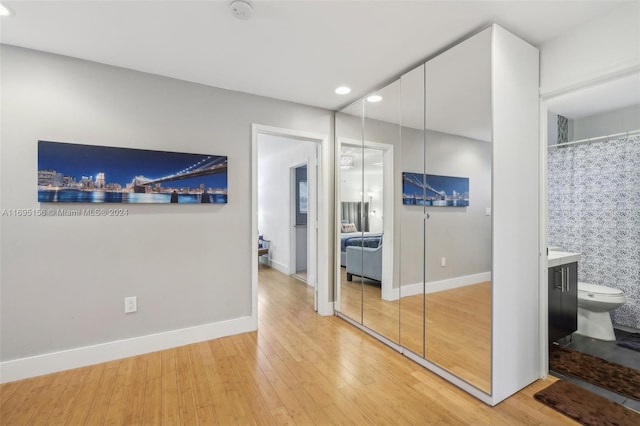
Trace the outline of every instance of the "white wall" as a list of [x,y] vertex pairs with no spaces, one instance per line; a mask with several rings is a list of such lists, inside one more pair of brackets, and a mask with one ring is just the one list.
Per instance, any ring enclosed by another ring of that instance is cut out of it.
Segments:
[[[369,214],[369,224],[370,232],[375,233],[383,233],[383,219],[384,197],[386,196],[383,189],[383,168],[378,166],[370,166],[364,173],[365,185],[366,187],[364,192],[365,201],[370,200]],[[382,151],[379,151],[380,162],[383,161]]]
[[548,111],[547,114],[547,141],[548,145],[553,145],[557,144],[558,136],[558,114]]
[[569,29],[566,34],[539,46],[540,50],[540,92],[543,96],[573,88],[605,76],[637,70],[640,66],[640,2],[624,4],[605,15],[573,29]]
[[[127,217],[1,217],[1,339],[2,381],[10,378],[8,361],[130,338],[125,352],[76,362],[80,364],[157,348],[136,346],[136,338],[185,328],[216,324],[221,334],[256,328],[258,320],[251,318],[251,255],[255,249],[255,236],[251,235],[251,123],[256,123],[323,134],[332,134],[332,111],[234,92],[70,58],[5,45],[1,46],[1,208],[6,209],[35,209],[48,206],[36,202],[37,143],[39,139],[87,144],[228,155],[228,205],[128,205]],[[138,313],[124,315],[123,297],[138,296]],[[239,328],[227,327],[227,323],[248,318]],[[178,338],[161,343],[169,346],[185,343]],[[200,339],[217,337],[207,332]],[[64,205],[70,208],[86,206]]]
[[350,169],[341,169],[340,172],[341,185],[340,190],[341,202],[360,202],[363,198],[363,176],[362,165],[360,164]]
[[291,168],[309,162],[315,155],[316,143],[283,138],[266,135],[259,135],[258,144],[258,227],[260,234],[270,241],[270,259],[272,266],[287,274],[294,273],[290,260],[291,201],[290,184]]
[[[640,130],[640,105],[633,105],[601,113],[590,115],[568,120],[568,142],[572,141],[604,136]],[[547,140],[549,145],[555,145],[557,142],[557,122],[558,114],[549,110],[547,113]]]
[[580,118],[573,120],[574,138],[578,140],[620,133],[630,131],[640,130],[640,105],[636,105],[600,114]]

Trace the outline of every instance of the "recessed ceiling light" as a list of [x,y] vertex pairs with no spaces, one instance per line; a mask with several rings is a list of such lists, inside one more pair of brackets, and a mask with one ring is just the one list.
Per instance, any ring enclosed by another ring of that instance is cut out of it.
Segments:
[[11,12],[7,7],[0,3],[0,16],[7,16],[11,15]]
[[366,98],[367,101],[373,103],[379,102],[382,100],[382,96],[378,95],[371,95]]
[[337,88],[336,87],[335,92],[336,94],[343,95],[349,94],[351,91],[351,89],[349,87],[345,86],[341,86]]

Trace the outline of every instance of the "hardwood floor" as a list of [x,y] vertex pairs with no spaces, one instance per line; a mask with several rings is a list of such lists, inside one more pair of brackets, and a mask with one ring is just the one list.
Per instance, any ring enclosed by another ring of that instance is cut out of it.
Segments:
[[262,266],[259,276],[259,331],[247,333],[87,367],[0,385],[0,424],[5,425],[161,425],[234,425],[261,424],[272,425],[295,424],[299,425],[364,424],[413,425],[442,424],[551,425],[576,423],[534,400],[532,395],[557,379],[551,378],[535,383],[495,407],[489,407],[337,317],[322,317],[313,312],[313,289],[297,280]]
[[346,271],[342,267],[342,276],[340,312],[430,361],[440,366],[489,394],[491,390],[491,282],[485,282],[427,294],[425,298],[421,295],[406,296],[394,301],[382,300],[380,284],[366,279],[363,284],[360,277],[353,276],[353,281],[346,280]]
[[426,351],[425,358],[442,367],[486,392],[491,392],[491,282],[485,282],[480,283],[432,293],[426,295]]

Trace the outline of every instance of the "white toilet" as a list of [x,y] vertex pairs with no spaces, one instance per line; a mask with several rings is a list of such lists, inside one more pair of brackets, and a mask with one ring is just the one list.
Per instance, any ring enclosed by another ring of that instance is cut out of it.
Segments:
[[621,290],[600,285],[578,282],[578,328],[576,333],[593,338],[606,341],[615,341],[616,339],[610,315],[610,311],[626,303],[626,297]]

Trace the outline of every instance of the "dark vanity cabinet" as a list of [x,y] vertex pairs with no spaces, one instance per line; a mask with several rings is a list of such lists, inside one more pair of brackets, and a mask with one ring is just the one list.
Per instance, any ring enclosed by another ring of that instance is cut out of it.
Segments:
[[570,334],[577,330],[577,305],[578,291],[577,262],[573,262],[548,268],[548,312],[549,340],[553,342]]

